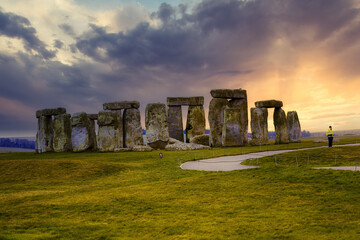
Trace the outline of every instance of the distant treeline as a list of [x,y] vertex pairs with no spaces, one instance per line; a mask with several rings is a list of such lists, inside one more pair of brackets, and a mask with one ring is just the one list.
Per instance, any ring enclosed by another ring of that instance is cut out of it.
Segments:
[[35,149],[35,141],[26,139],[11,138],[13,139],[7,138],[0,138],[0,147],[9,147],[22,148],[31,149]]

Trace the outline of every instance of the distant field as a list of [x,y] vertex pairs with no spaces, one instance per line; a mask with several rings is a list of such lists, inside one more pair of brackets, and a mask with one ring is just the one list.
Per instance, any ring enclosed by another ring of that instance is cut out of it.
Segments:
[[[295,155],[281,155],[281,162],[275,166],[272,158],[262,159],[257,162],[262,168],[228,172],[207,172],[183,170],[179,168],[180,161],[260,151],[260,146],[252,146],[219,148],[203,151],[172,152],[162,151],[164,158],[159,158],[160,151],[141,153],[130,152],[116,153],[0,153],[0,239],[360,239],[360,173],[348,171],[316,170],[307,167],[303,157],[309,153],[318,156],[310,160],[316,161],[317,166],[325,166],[334,164],[332,160],[328,161],[335,153],[343,157],[341,165],[353,164],[360,155],[360,147],[323,148],[319,151],[314,149],[302,152],[300,166],[295,166]],[[293,144],[261,146],[261,151],[267,150],[322,146],[327,144],[304,141],[303,143]],[[359,138],[342,138],[338,144],[358,142]],[[250,160],[249,164],[255,164],[254,160]]]
[[19,148],[7,147],[0,147],[0,153],[13,152],[33,152],[36,150],[32,149]]

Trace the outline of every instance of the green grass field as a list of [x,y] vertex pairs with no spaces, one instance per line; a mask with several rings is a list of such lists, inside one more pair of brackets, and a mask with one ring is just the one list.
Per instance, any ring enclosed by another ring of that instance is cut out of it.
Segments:
[[[260,147],[217,148],[205,151],[173,152],[163,151],[164,159],[158,158],[159,151],[144,153],[48,153],[44,154],[22,153],[12,153],[0,154],[0,239],[360,239],[360,173],[349,171],[317,170],[309,168],[304,163],[304,159],[298,167],[294,161],[294,153],[280,154],[280,163],[275,165],[272,157],[260,159],[258,163],[262,168],[228,172],[207,172],[180,170],[179,160],[183,162],[197,158],[239,154],[259,151]],[[336,164],[347,165],[355,162],[360,155],[360,147],[345,147],[343,148],[304,150],[300,154],[312,154],[311,166],[333,166],[331,158],[335,152],[344,158]],[[304,143],[296,144],[262,146],[262,151],[278,149],[310,147],[324,145],[305,141]],[[338,144],[356,142],[360,139],[341,139]],[[250,159],[246,164],[255,164]],[[297,155],[299,162],[301,157]]]

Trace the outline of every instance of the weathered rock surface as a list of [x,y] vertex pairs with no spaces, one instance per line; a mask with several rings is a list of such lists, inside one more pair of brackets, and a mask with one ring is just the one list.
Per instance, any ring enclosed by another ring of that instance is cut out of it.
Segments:
[[189,142],[191,138],[196,136],[205,134],[205,116],[204,107],[202,106],[189,106],[188,110],[186,128],[186,142]]
[[300,123],[297,112],[295,111],[289,111],[287,114],[287,120],[288,134],[289,142],[300,142],[301,136],[301,128]]
[[222,136],[222,145],[225,146],[238,146],[243,145],[245,144],[242,132],[241,119],[241,113],[240,109],[232,108],[226,108],[224,112],[224,120]]
[[36,111],[36,117],[38,118],[42,116],[50,116],[62,114],[66,114],[66,110],[67,109],[59,107],[61,108],[49,109],[44,109]]
[[168,97],[167,100],[167,105],[170,106],[202,106],[204,103],[204,97],[202,96],[197,96],[195,97]]
[[98,114],[88,114],[88,118],[91,120],[98,120]]
[[255,106],[258,108],[281,108],[283,106],[283,102],[282,101],[274,100],[265,100],[263,101],[259,101],[255,102]]
[[54,118],[54,127],[53,144],[53,148],[55,152],[63,152],[70,151],[72,150],[71,135],[71,118],[70,114],[62,114],[60,115],[55,115]]
[[252,139],[251,144],[254,145],[263,145],[268,144],[268,112],[267,108],[251,108],[251,123]]
[[113,152],[117,146],[116,141],[116,130],[114,126],[99,126],[98,131],[98,146],[100,151],[105,152]]
[[118,120],[116,112],[110,111],[100,111],[98,115],[98,125],[101,126],[113,126],[118,124]]
[[176,139],[170,138],[169,144],[165,147],[165,150],[170,151],[175,151],[192,150],[206,150],[211,149],[209,148],[211,147],[198,144],[190,143],[186,143],[179,141]]
[[207,134],[202,134],[204,135],[199,135],[194,137],[190,139],[190,143],[198,144],[206,146],[209,146],[209,135]]
[[247,98],[246,94],[246,90],[238,89],[214,89],[210,91],[211,96],[215,98],[233,99],[242,99]]
[[[240,136],[241,134],[243,141],[242,139],[243,144],[249,143],[248,142],[248,108],[247,97],[243,99],[233,99],[229,101],[229,107],[232,108],[238,108],[240,111]],[[245,91],[245,95],[246,95],[246,91],[244,90]]]
[[275,144],[280,144],[287,143],[289,142],[288,138],[287,121],[286,115],[283,109],[281,108],[275,108],[274,113],[273,119],[274,121],[275,131],[276,135],[275,140]]
[[38,130],[36,136],[36,153],[50,152],[53,151],[53,121],[51,116],[40,116],[38,119]]
[[183,124],[182,117],[182,113],[181,106],[168,106],[168,119],[167,117],[169,132],[169,137],[174,138],[178,140],[183,142],[184,141]]
[[137,109],[126,109],[123,116],[124,120],[124,143],[125,143],[124,147],[131,148],[137,145],[144,145],[142,131],[140,115],[140,111]]
[[91,141],[93,144],[93,149],[96,150],[98,149],[97,143],[97,139],[95,125],[95,120],[89,118],[89,122],[90,124],[89,129],[89,133],[91,140]]
[[149,152],[153,150],[152,148],[148,146],[136,145],[132,147],[131,150],[135,152]]
[[116,110],[127,109],[134,108],[138,109],[140,107],[140,103],[137,101],[119,101],[121,102],[117,102],[105,103],[103,105],[103,109],[106,110]]
[[210,101],[209,108],[208,119],[210,127],[210,136],[209,142],[210,140],[210,146],[217,147],[222,146],[222,133],[224,118],[224,111],[227,106],[228,106],[229,102],[225,99],[218,98],[214,98]]
[[147,104],[145,112],[146,133],[147,145],[155,149],[164,149],[167,144],[169,140],[168,125],[167,121],[166,108],[165,104],[157,103]]
[[72,116],[71,120],[72,126],[72,132],[71,136],[72,142],[73,151],[75,152],[79,152],[91,149],[93,148],[94,144],[91,137],[90,130],[90,121],[86,113],[82,112],[80,113],[76,113]]

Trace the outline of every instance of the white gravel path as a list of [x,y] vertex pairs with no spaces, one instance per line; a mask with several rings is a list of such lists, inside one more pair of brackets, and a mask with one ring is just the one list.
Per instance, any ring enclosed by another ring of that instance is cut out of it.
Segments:
[[[323,146],[321,147],[285,150],[267,151],[240,155],[228,156],[221,157],[187,162],[180,165],[182,169],[190,170],[211,171],[228,171],[248,169],[254,168],[258,168],[258,166],[251,166],[241,165],[241,161],[242,162],[248,159],[255,159],[278,154],[289,152],[307,150],[311,149],[324,148],[328,146]],[[356,146],[360,146],[360,142],[359,144],[333,145],[333,147]],[[347,167],[348,168],[354,168],[355,171],[355,167]],[[352,169],[342,169],[345,170],[350,170]],[[339,168],[341,167],[333,167],[335,168]],[[346,167],[342,167],[342,168],[346,168]]]

